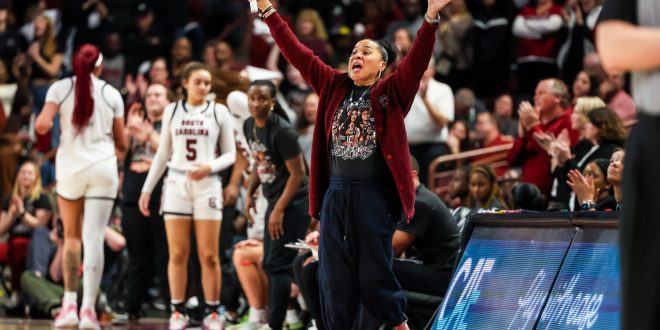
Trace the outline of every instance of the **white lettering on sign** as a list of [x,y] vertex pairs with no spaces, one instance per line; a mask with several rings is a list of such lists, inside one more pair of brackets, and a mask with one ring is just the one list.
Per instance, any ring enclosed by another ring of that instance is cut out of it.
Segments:
[[[491,272],[495,263],[495,258],[480,259],[472,270],[472,259],[468,257],[454,277],[447,293],[441,307],[438,319],[440,321],[435,329],[449,329],[464,330],[468,329],[465,320],[469,307],[478,301],[480,294],[479,286],[485,274]],[[459,280],[463,281],[460,283],[467,283],[458,299],[454,308],[450,315],[446,319],[444,314],[450,297],[451,297],[454,289]]]

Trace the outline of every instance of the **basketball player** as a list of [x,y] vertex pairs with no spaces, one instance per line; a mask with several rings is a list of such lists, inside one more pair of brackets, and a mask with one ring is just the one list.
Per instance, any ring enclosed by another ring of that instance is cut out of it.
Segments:
[[[164,216],[169,251],[168,272],[172,311],[169,329],[184,329],[188,321],[184,305],[186,288],[191,224],[194,228],[197,243],[198,255],[202,270],[202,283],[206,305],[203,325],[205,329],[221,329],[222,325],[218,313],[221,279],[219,255],[219,241],[222,213],[222,185],[216,173],[229,167],[236,161],[236,149],[231,117],[225,106],[206,100],[211,88],[211,73],[204,64],[192,62],[185,66],[182,75],[182,85],[185,91],[185,99],[168,105],[164,112],[161,131],[161,138],[138,203],[141,211],[145,216],[149,216],[149,202],[151,193],[165,170],[169,169],[164,185],[161,210]],[[216,157],[219,146],[220,156]]]
[[[61,142],[57,151],[56,170],[58,203],[64,226],[64,244],[63,269],[65,290],[61,310],[54,323],[55,328],[78,326],[82,329],[100,329],[94,309],[104,265],[104,230],[110,217],[118,187],[118,172],[115,148],[122,153],[128,148],[123,125],[124,106],[120,93],[104,81],[97,78],[102,72],[102,56],[95,46],[84,43],[74,56],[73,65],[75,76],[55,82],[48,90],[45,106],[36,121],[36,131],[42,135],[52,128],[54,116],[59,113],[61,120]],[[77,308],[77,279],[81,256],[81,236],[85,251],[83,263],[83,297],[79,315]]]

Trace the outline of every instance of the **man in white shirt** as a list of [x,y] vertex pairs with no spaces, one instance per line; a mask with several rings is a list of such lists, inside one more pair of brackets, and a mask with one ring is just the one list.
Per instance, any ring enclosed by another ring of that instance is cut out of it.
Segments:
[[420,86],[409,113],[404,120],[411,154],[419,161],[420,169],[420,182],[427,183],[428,167],[432,160],[442,155],[449,154],[450,150],[446,143],[448,135],[448,124],[454,120],[454,98],[452,90],[449,86],[434,79],[435,71],[435,65],[432,59],[420,82]]

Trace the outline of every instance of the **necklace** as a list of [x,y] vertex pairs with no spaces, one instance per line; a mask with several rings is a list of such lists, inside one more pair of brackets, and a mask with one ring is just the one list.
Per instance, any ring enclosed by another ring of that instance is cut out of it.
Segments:
[[256,124],[256,120],[253,124],[252,131],[254,140],[257,144],[261,144],[261,140],[258,138],[257,133]]
[[349,99],[349,108],[356,108],[361,100],[362,101],[363,101],[363,97],[369,92],[372,86],[371,86],[365,90],[362,94],[355,102],[353,101],[354,89],[351,89],[351,93]]

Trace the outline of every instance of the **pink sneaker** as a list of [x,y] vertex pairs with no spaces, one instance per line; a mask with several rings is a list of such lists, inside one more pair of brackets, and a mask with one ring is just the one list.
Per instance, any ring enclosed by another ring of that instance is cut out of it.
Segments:
[[54,328],[64,328],[77,327],[79,322],[77,310],[77,305],[74,303],[68,303],[70,304],[63,305],[61,309],[54,322]]
[[101,328],[97,319],[97,316],[93,308],[82,308],[80,314],[80,318],[79,329],[87,329],[100,330]]

